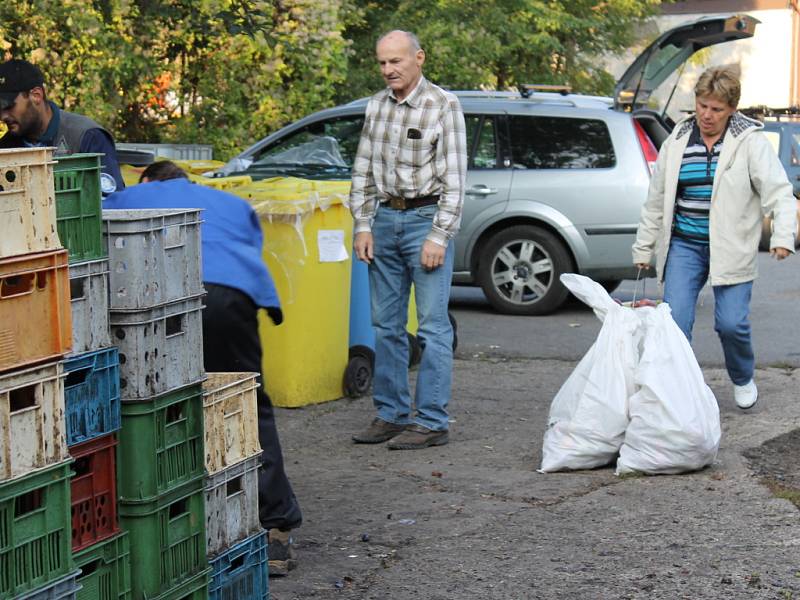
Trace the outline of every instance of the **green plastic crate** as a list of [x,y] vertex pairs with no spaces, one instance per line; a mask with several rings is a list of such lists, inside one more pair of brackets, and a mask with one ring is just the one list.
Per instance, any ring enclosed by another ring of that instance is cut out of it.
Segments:
[[62,244],[69,252],[69,262],[73,263],[106,258],[108,254],[102,234],[102,200],[100,178],[101,169],[100,154],[90,154],[86,153],[54,157],[58,162],[53,166],[56,204],[57,230]]
[[179,585],[167,591],[152,600],[208,600],[208,578],[211,570],[210,568],[205,571],[201,572],[190,580]]
[[[208,565],[206,550],[203,480],[202,476],[175,489],[151,502],[119,503],[120,526],[129,533],[131,552],[131,575],[133,598],[151,598],[165,593],[207,571]],[[204,574],[203,586],[208,578]]]
[[148,502],[182,484],[204,475],[204,433],[201,383],[157,396],[148,401],[122,402],[122,426],[119,436],[119,470],[126,475],[118,478],[118,492],[121,502]]
[[127,532],[123,532],[114,537],[89,547],[74,554],[75,565],[82,570],[77,582],[83,587],[78,591],[76,600],[131,600],[130,557],[130,552]]
[[0,599],[9,599],[44,586],[68,575],[74,570],[71,548],[70,478],[70,459],[29,475],[0,483]]

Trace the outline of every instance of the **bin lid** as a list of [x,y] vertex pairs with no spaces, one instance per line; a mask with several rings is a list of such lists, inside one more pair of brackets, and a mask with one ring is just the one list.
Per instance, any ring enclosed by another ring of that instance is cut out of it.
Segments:
[[324,181],[310,180],[291,177],[276,177],[253,182],[247,185],[232,188],[227,191],[248,200],[259,216],[292,216],[303,215],[318,209],[323,211],[335,205],[347,205],[350,186],[350,181]]

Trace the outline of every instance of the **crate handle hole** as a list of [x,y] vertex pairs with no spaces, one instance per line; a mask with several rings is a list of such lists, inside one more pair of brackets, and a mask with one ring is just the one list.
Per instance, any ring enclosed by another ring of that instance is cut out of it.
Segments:
[[8,170],[5,174],[5,177],[8,182],[13,182],[15,181],[17,177],[16,172],[12,170]]
[[86,296],[86,288],[85,284],[88,278],[78,278],[70,280],[70,294],[71,300],[84,299]]
[[68,388],[76,386],[83,385],[86,381],[89,375],[92,371],[92,367],[86,367],[88,368],[79,369],[68,373],[65,380],[65,387]]
[[36,273],[36,281],[38,289],[45,289],[47,285],[47,272],[41,271]]
[[240,476],[228,481],[226,487],[226,494],[228,497],[232,496],[241,492],[243,488],[243,476]]
[[231,559],[230,564],[230,571],[235,571],[244,566],[247,555],[243,553],[243,555],[235,557],[236,558]]
[[37,384],[29,386],[15,389],[9,392],[9,398],[10,412],[14,413],[20,411],[37,406]]
[[173,404],[175,405],[168,406],[166,410],[166,419],[167,423],[173,423],[178,421],[183,418],[183,404]]
[[43,489],[37,489],[18,496],[15,500],[15,517],[20,517],[40,509],[44,506],[45,495]]
[[0,280],[0,298],[4,298],[31,293],[33,291],[35,274],[29,272],[29,274],[9,276]]
[[81,565],[81,579],[85,578],[93,573],[102,565],[103,561],[101,558],[84,565]]
[[92,471],[92,462],[91,457],[85,456],[76,459],[72,467],[75,473],[74,477],[80,477],[84,476],[88,474]]
[[168,317],[165,324],[166,332],[166,336],[170,336],[177,335],[182,333],[182,320],[181,315],[175,315],[177,316]]
[[125,331],[123,328],[117,328],[115,331],[115,335],[117,339],[122,340],[124,340],[126,336]]
[[169,519],[173,519],[187,513],[188,511],[188,506],[187,499],[183,499],[175,502],[169,506]]

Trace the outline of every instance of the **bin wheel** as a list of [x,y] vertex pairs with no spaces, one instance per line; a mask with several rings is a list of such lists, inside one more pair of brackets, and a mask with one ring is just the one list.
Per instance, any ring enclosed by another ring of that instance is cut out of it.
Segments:
[[454,353],[457,349],[458,345],[457,322],[453,314],[448,310],[448,315],[449,319],[453,332],[452,349]]
[[359,398],[368,394],[372,384],[374,363],[374,352],[369,348],[360,346],[356,346],[350,349],[350,357],[344,373],[343,386],[343,390],[345,395],[350,398]]
[[409,367],[414,367],[420,363],[423,349],[417,337],[409,332],[407,332],[408,343],[409,347]]

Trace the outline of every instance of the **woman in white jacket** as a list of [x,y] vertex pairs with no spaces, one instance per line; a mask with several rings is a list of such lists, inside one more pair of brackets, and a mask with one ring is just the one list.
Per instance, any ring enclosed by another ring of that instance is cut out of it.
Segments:
[[706,280],[710,280],[715,297],[715,328],[722,343],[727,371],[734,385],[735,402],[743,409],[752,407],[759,397],[753,380],[754,362],[749,319],[749,307],[753,280],[757,277],[757,255],[763,214],[773,214],[773,232],[770,245],[770,254],[780,261],[793,252],[797,217],[792,187],[772,147],[761,131],[763,125],[736,112],[741,90],[737,67],[711,67],[701,75],[695,87],[696,113],[677,123],[672,133],[661,147],[651,182],[647,201],[643,207],[633,251],[633,263],[646,270],[655,254],[658,279],[664,286],[664,300],[670,305],[674,319],[691,342],[697,297]]

